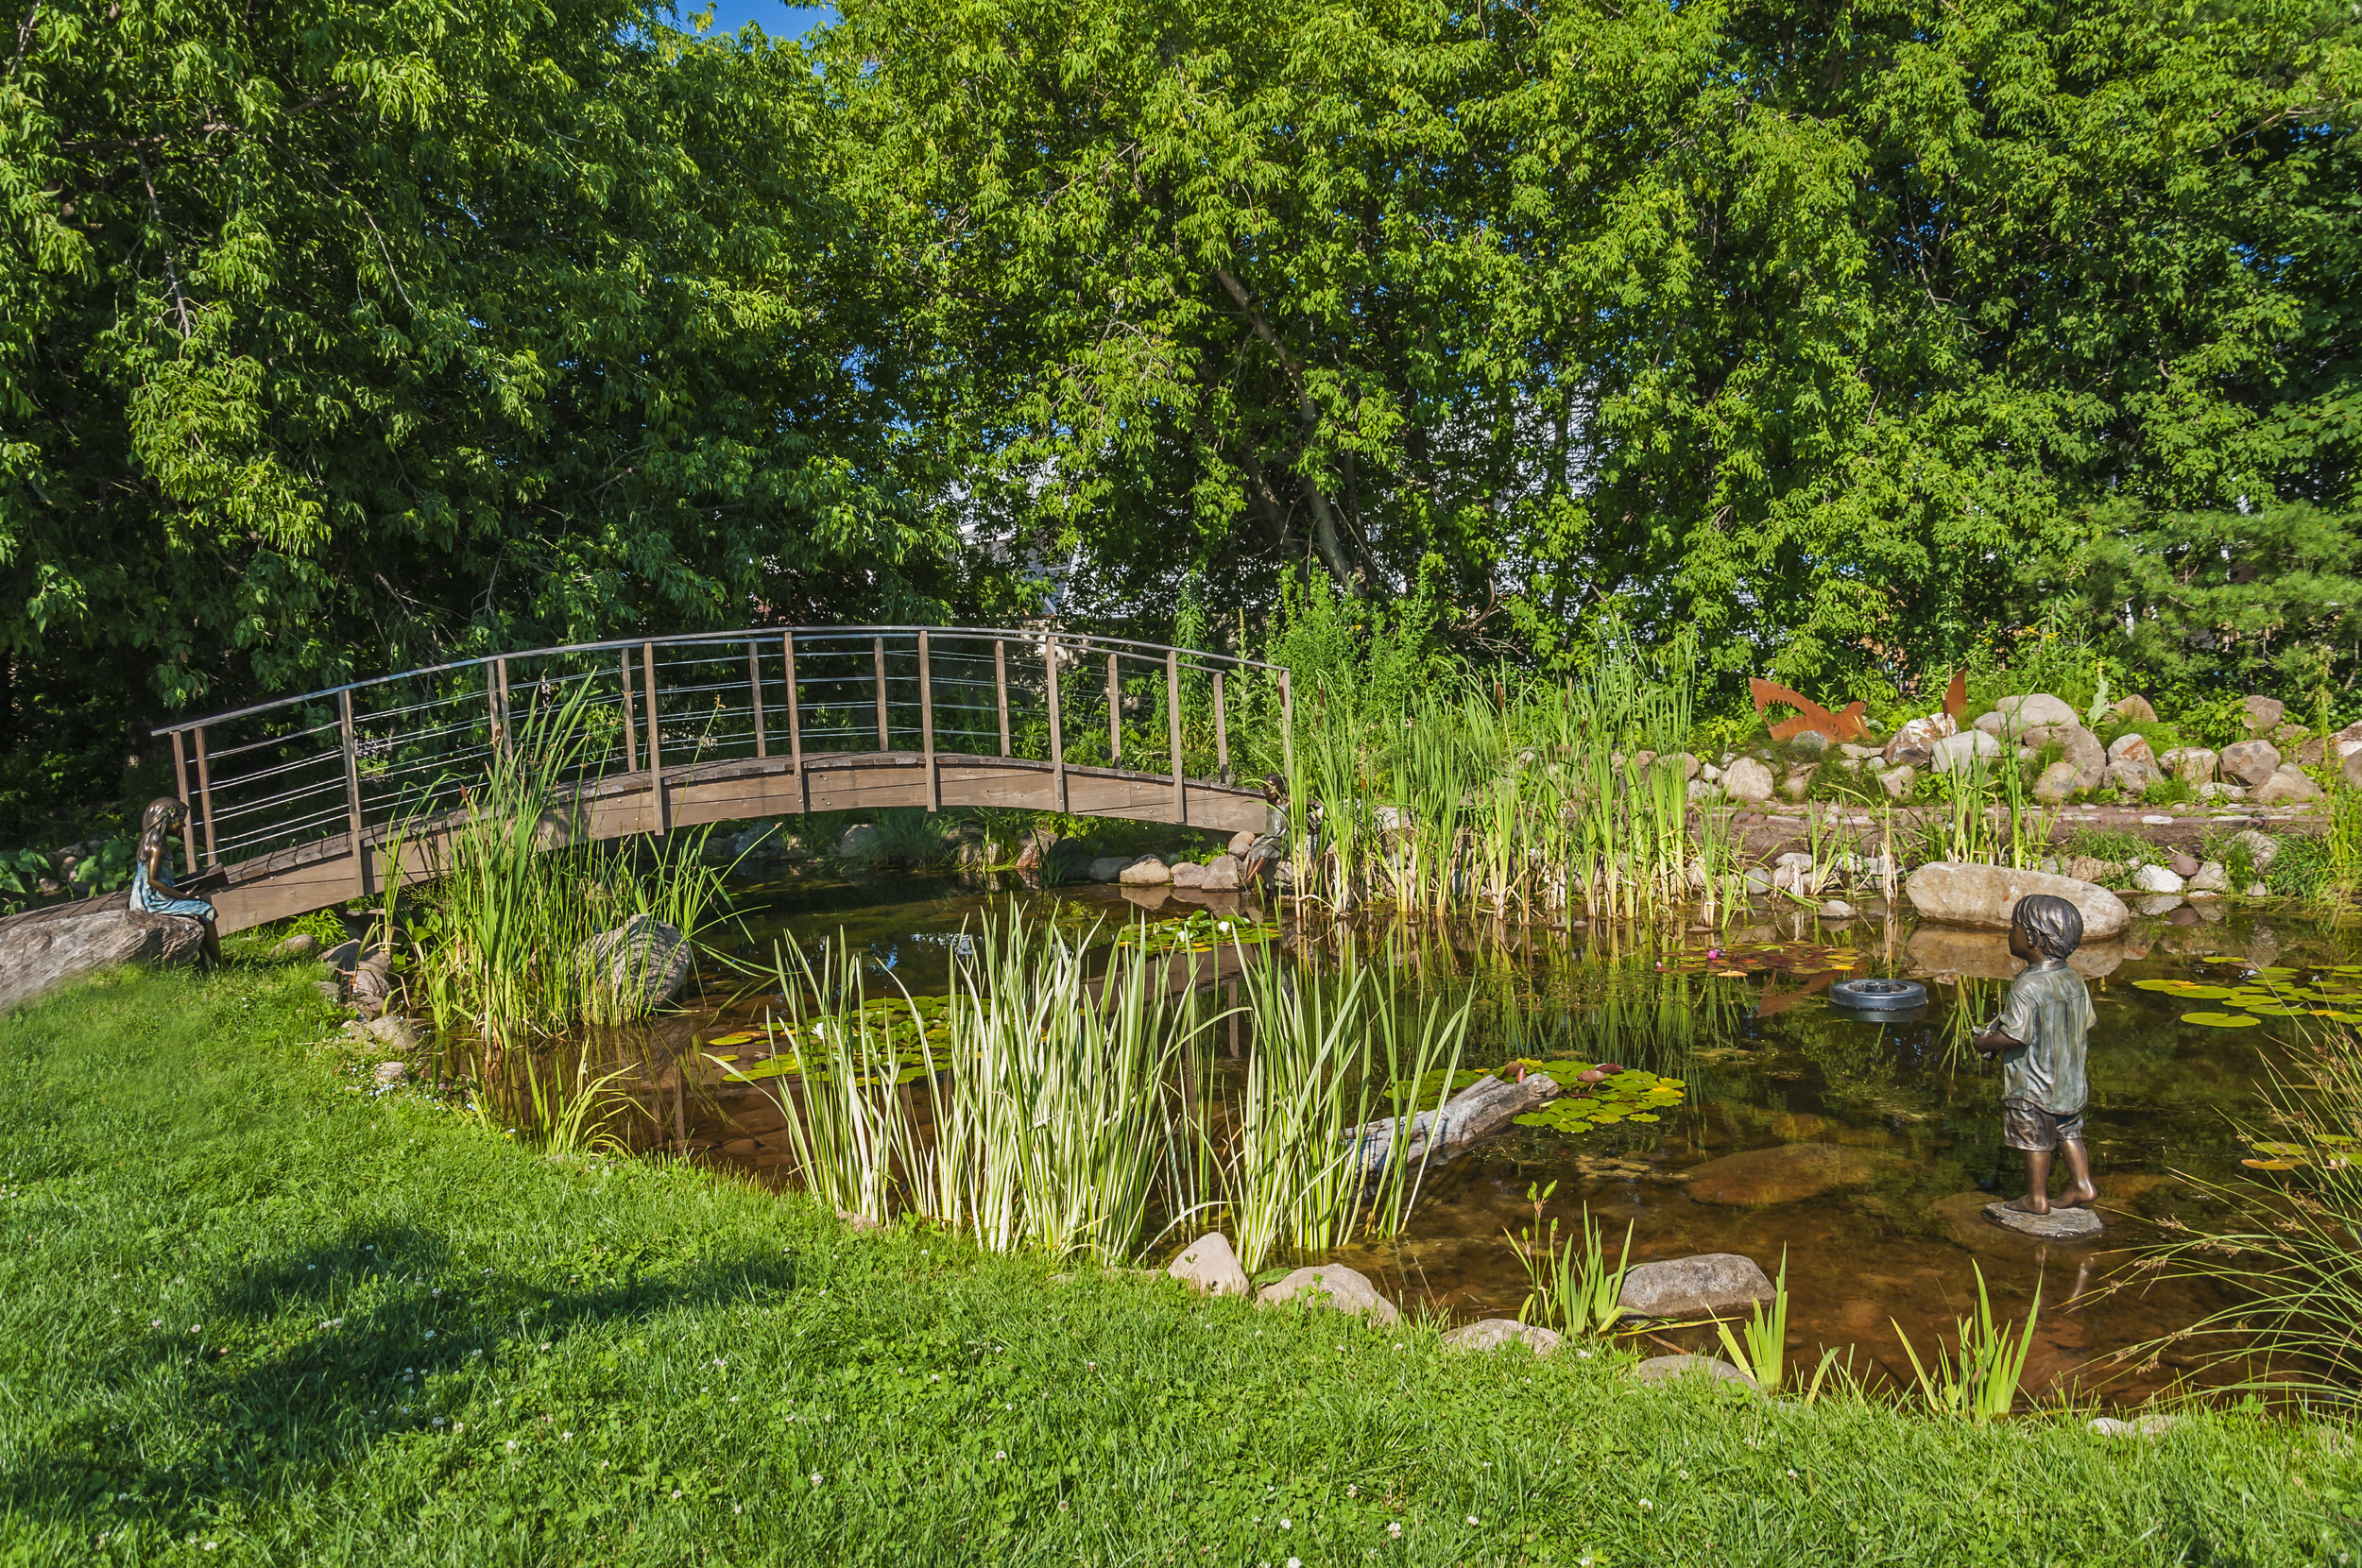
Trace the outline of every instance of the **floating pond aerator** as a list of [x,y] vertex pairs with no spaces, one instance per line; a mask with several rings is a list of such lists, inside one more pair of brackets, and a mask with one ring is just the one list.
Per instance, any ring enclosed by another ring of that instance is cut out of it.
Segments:
[[1927,994],[1924,985],[1912,980],[1864,978],[1841,980],[1832,985],[1827,992],[1828,1000],[1835,1006],[1864,1011],[1887,1011],[1911,1009],[1925,1005]]

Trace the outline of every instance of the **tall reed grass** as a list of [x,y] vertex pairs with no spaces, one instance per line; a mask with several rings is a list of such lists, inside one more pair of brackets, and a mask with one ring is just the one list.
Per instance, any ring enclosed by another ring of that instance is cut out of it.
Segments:
[[494,1050],[519,1047],[579,1025],[608,1026],[633,1021],[650,1011],[646,966],[659,958],[652,943],[617,943],[610,962],[591,963],[586,950],[593,939],[645,915],[693,939],[710,926],[723,901],[722,874],[702,862],[702,832],[644,844],[600,844],[588,838],[587,807],[572,785],[594,735],[580,690],[572,701],[531,712],[516,729],[513,745],[495,754],[485,779],[470,788],[420,890],[426,914],[415,929],[424,991],[438,1031],[465,1025]]

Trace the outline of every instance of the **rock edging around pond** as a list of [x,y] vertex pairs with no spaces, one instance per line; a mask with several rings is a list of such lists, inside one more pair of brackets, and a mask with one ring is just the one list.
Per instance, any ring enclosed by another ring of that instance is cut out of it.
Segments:
[[2008,929],[2014,906],[2024,897],[2042,894],[2061,897],[2075,905],[2083,921],[2083,941],[2100,941],[2120,934],[2130,923],[2131,912],[2119,896],[2095,884],[2056,874],[1975,863],[1939,861],[1922,865],[1911,873],[1904,884],[1904,893],[1921,918],[1940,924],[1991,929]]

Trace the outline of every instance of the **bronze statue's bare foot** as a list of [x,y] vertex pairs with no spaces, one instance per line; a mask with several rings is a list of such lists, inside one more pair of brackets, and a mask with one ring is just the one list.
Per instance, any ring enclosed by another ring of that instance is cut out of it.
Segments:
[[2023,1198],[2006,1202],[2002,1206],[2011,1211],[2034,1215],[2046,1215],[2049,1211],[2049,1204],[2045,1197],[2040,1194],[2030,1192]]
[[2084,1206],[2096,1202],[2097,1195],[2096,1186],[2088,1182],[2071,1185],[2061,1197],[2052,1202],[2052,1206],[2065,1208]]

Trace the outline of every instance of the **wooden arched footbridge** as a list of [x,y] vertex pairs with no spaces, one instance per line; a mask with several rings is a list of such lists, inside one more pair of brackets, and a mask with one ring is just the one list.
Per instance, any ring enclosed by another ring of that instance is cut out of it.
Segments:
[[590,737],[567,779],[576,828],[603,840],[733,819],[893,808],[1013,808],[1158,821],[1228,831],[1263,826],[1261,792],[1232,780],[1229,719],[1244,703],[1286,723],[1290,698],[1286,670],[1231,656],[1124,639],[1018,630],[861,626],[777,628],[591,643],[441,665],[164,726],[189,820],[182,846],[188,870],[218,873],[224,884],[209,892],[226,932],[330,906],[436,870],[467,793],[539,715],[574,702]]

